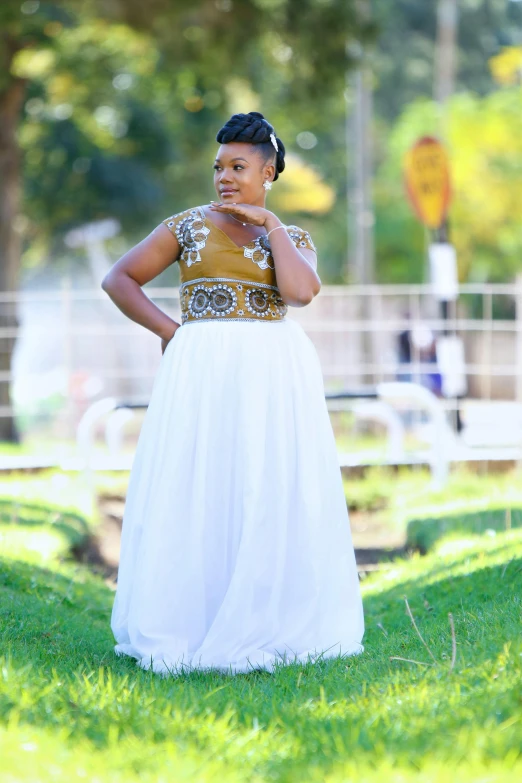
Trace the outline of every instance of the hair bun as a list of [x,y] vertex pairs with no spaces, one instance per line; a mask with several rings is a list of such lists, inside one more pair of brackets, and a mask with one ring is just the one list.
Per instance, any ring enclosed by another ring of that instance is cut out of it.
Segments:
[[277,152],[270,138],[275,132],[273,127],[260,112],[252,111],[247,114],[243,113],[234,114],[217,133],[216,141],[221,144],[225,144],[234,141],[256,144],[268,144],[276,153],[276,171],[274,179],[278,178],[279,173],[285,169],[285,149],[281,140],[276,136],[278,148]]

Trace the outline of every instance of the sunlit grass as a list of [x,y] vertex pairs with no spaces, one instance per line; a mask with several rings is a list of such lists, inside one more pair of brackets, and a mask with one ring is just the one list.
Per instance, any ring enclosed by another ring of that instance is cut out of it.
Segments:
[[522,481],[517,471],[483,474],[465,466],[452,469],[446,486],[440,490],[433,489],[428,471],[424,469],[401,468],[397,470],[389,468],[373,468],[365,471],[363,477],[348,473],[344,478],[345,495],[351,512],[369,515],[375,524],[377,520],[380,527],[402,532],[408,546],[427,550],[442,536],[482,533],[488,530],[499,531],[511,526],[516,527],[522,525]]
[[[24,507],[15,491],[3,499],[4,525],[18,530],[18,548],[0,554],[0,753],[3,781],[186,781],[269,782],[309,781],[343,783],[354,780],[375,783],[517,781],[522,777],[522,640],[520,635],[522,580],[522,529],[512,529],[481,536],[473,533],[437,540],[428,556],[416,555],[393,564],[387,571],[367,578],[362,583],[366,622],[365,651],[361,656],[278,668],[274,674],[259,673],[231,676],[215,672],[193,672],[174,679],[141,670],[132,659],[115,656],[109,622],[114,594],[99,577],[67,557],[67,548],[90,522],[66,495],[73,487],[63,483],[60,505],[49,484],[45,501],[38,503],[37,489]],[[62,546],[42,557],[30,549],[46,524],[51,530],[64,525]],[[448,613],[454,617],[457,661],[452,666],[452,639]],[[406,597],[428,651],[406,613]],[[118,483],[120,475],[99,477],[107,488]]]
[[[21,780],[33,780],[31,769],[43,780],[59,780],[83,774],[105,780],[188,780],[197,775],[197,780],[330,780],[337,783],[357,773],[358,779],[384,781],[404,773],[406,780],[439,780],[439,771],[460,765],[459,780],[474,780],[473,774],[488,774],[488,780],[515,780],[522,768],[516,760],[520,744],[522,645],[520,638],[522,534],[516,531],[468,543],[464,551],[420,557],[396,565],[391,571],[363,583],[367,627],[365,652],[361,657],[278,669],[275,673],[229,676],[216,673],[191,673],[177,679],[162,677],[137,669],[133,660],[115,657],[108,623],[113,593],[82,567],[65,563],[47,569],[15,561],[3,563],[0,593],[3,655],[0,703],[9,770]],[[435,666],[403,610],[406,594],[417,622],[436,660]],[[451,670],[450,610],[454,615],[458,653],[455,668]],[[392,655],[434,665],[428,666],[389,660]],[[21,765],[19,755],[30,757],[29,766]]]
[[6,473],[0,477],[0,553],[5,558],[22,558],[35,563],[52,562],[58,558],[68,556],[71,547],[79,544],[98,524],[94,495],[85,476],[81,474],[68,474],[53,470],[46,470],[33,474],[21,472]]

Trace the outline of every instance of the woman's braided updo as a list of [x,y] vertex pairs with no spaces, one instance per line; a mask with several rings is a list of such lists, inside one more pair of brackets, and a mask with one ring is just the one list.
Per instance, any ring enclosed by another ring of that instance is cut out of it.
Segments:
[[264,159],[269,160],[275,154],[275,172],[274,181],[278,178],[279,173],[285,169],[285,148],[282,141],[276,137],[278,149],[277,153],[270,139],[270,135],[275,132],[273,127],[264,117],[261,113],[253,111],[247,114],[241,113],[233,115],[217,133],[216,141],[222,145],[233,141],[251,143],[259,146]]

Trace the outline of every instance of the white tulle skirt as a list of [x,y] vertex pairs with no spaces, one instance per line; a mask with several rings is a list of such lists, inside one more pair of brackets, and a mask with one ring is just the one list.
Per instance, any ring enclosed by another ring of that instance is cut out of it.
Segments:
[[169,343],[161,360],[135,452],[124,513],[120,562],[111,622],[116,654],[134,656],[141,667],[165,674],[212,667],[235,674],[259,668],[271,670],[277,665],[361,653],[364,619],[348,516],[334,438],[324,396],[323,377],[315,348],[299,324],[289,319],[274,323],[204,321],[184,324]]

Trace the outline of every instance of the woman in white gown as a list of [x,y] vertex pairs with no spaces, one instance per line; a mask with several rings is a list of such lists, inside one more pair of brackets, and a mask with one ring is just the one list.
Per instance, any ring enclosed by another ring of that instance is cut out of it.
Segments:
[[[305,306],[320,291],[315,249],[309,233],[295,226],[285,226],[265,205],[266,192],[284,169],[284,146],[261,113],[235,114],[216,135],[220,145],[214,165],[214,182],[220,201],[188,209],[166,219],[113,266],[101,286],[126,315],[161,337],[163,353],[136,448],[125,506],[117,587],[111,618],[116,654],[134,656],[141,667],[165,674],[210,667],[231,673],[360,652],[364,626],[362,605],[346,504],[334,438],[325,402],[323,378],[315,347],[299,325],[285,316],[289,306]],[[141,287],[177,260],[180,265],[181,325],[171,319],[146,296]]]

